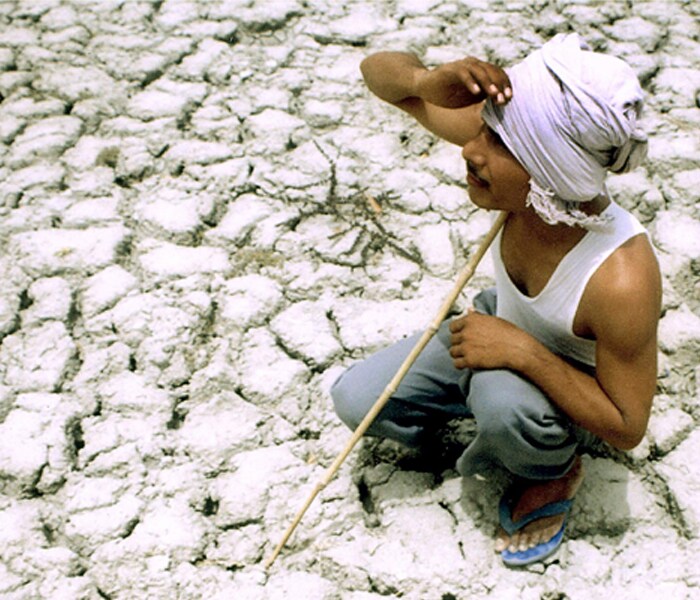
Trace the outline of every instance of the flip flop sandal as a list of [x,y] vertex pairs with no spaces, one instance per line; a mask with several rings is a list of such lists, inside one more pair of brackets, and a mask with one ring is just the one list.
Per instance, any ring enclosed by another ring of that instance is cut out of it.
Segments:
[[561,544],[568,519],[568,515],[573,504],[573,499],[551,502],[527,514],[517,521],[512,521],[512,508],[515,502],[515,495],[509,489],[503,496],[499,504],[499,522],[507,534],[511,536],[532,522],[545,517],[564,515],[564,521],[558,532],[549,540],[526,550],[513,552],[506,549],[501,552],[501,556],[504,563],[509,566],[525,566],[542,560],[554,553]]

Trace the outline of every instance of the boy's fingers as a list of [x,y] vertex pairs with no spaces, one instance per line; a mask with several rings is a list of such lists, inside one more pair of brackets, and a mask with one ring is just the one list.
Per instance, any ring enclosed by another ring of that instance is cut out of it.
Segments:
[[512,98],[512,89],[509,77],[505,71],[498,66],[488,63],[483,62],[480,64],[482,76],[479,80],[480,84],[497,103],[502,104],[506,102]]
[[474,94],[478,94],[482,92],[482,88],[481,87],[468,70],[461,70],[460,77],[463,84],[468,88],[470,92]]
[[499,89],[486,69],[485,69],[480,65],[473,65],[470,69],[472,74],[484,92],[491,96],[495,96],[499,93]]

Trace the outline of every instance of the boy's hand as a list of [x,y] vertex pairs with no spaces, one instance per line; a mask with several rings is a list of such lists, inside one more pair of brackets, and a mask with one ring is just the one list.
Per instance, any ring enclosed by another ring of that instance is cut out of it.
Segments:
[[433,69],[417,71],[415,85],[416,95],[425,101],[444,108],[459,108],[472,105],[491,96],[497,104],[505,104],[512,98],[512,91],[510,81],[504,70],[497,66],[472,57],[444,64]]
[[529,334],[516,326],[500,318],[480,313],[473,309],[469,309],[466,315],[457,318],[450,323],[451,339],[450,355],[456,368],[489,369],[515,368],[517,357],[527,354],[531,338]]

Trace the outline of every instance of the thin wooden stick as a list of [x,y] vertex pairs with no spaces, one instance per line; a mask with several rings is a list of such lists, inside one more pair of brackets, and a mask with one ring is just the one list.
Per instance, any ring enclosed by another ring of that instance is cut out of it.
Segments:
[[436,332],[446,317],[450,309],[466,284],[473,275],[479,262],[486,252],[504,223],[508,213],[502,212],[498,217],[485,237],[460,274],[452,290],[442,304],[436,317],[423,334],[375,403],[354,432],[347,444],[327,470],[295,517],[272,554],[263,567],[269,569],[315,498],[326,486],[331,480],[354,447],[362,437],[393,394],[402,380],[421,352]]

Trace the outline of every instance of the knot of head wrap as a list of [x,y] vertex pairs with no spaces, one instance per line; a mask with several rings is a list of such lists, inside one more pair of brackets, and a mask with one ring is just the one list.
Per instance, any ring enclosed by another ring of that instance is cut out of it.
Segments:
[[577,203],[590,201],[603,193],[607,170],[617,173],[626,172],[638,166],[647,154],[647,137],[637,124],[643,102],[643,91],[632,68],[616,57],[591,52],[577,34],[558,34],[541,48],[507,70],[513,89],[513,97],[509,103],[501,106],[487,99],[481,114],[487,125],[496,131],[509,149],[531,176],[531,192],[529,200],[541,214],[550,205],[549,217],[542,215],[547,221],[561,222],[566,220],[555,217],[557,212],[584,214],[576,209]]

